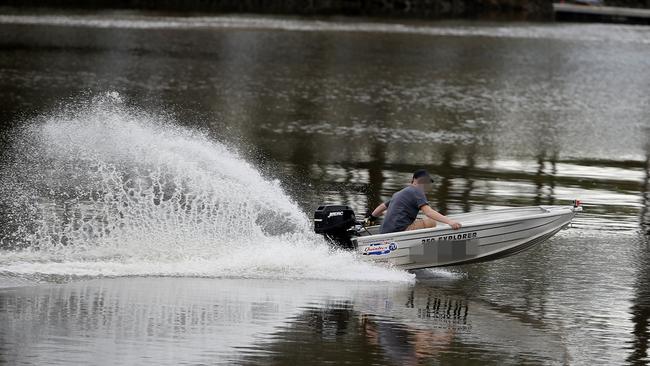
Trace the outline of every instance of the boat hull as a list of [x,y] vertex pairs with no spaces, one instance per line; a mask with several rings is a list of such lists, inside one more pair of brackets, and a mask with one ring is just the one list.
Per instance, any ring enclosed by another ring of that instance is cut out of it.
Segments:
[[425,229],[385,234],[376,234],[378,227],[370,228],[366,234],[355,239],[354,243],[359,253],[370,260],[380,262],[386,262],[405,269],[416,269],[466,264],[493,260],[513,255],[530,248],[546,240],[562,229],[568,226],[579,208],[568,206],[536,206],[469,213],[449,216],[464,225],[460,230],[453,230],[445,224],[432,229]]

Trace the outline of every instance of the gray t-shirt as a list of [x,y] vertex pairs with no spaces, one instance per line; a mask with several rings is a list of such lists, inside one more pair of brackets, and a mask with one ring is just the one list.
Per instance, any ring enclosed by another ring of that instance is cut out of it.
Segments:
[[387,212],[380,229],[381,234],[387,233],[403,231],[415,220],[421,207],[428,204],[426,197],[423,191],[411,185],[395,193],[390,200],[384,203],[388,208]]

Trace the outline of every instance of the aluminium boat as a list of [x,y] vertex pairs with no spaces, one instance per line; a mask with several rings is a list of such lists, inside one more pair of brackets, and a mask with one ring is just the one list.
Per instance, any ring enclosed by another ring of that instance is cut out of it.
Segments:
[[339,246],[353,250],[369,260],[388,263],[400,268],[409,270],[466,264],[493,260],[513,255],[528,249],[548,239],[562,229],[569,227],[576,213],[583,210],[579,200],[571,206],[530,206],[478,211],[447,216],[462,224],[462,228],[454,230],[448,225],[440,223],[434,228],[379,234],[379,225],[367,227],[357,220],[352,209],[347,206],[320,206],[314,214],[315,232],[323,235],[329,240]]

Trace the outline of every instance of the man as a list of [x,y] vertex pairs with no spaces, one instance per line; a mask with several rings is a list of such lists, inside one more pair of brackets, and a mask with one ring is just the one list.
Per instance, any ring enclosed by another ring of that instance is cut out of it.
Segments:
[[[432,228],[436,226],[436,220],[449,225],[455,230],[460,228],[461,224],[443,215],[432,209],[429,205],[424,192],[429,189],[433,180],[430,176],[427,171],[422,169],[415,172],[410,185],[394,194],[391,199],[386,202],[381,204],[367,217],[366,221],[369,223],[376,221],[378,217],[388,210],[380,229],[380,233],[387,233],[428,228]],[[417,215],[419,211],[423,212],[426,218],[418,219]]]

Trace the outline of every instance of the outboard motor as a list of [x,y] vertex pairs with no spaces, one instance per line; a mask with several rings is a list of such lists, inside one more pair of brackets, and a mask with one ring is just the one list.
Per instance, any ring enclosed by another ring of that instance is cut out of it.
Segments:
[[317,234],[321,234],[331,242],[344,248],[353,248],[351,238],[354,234],[354,229],[357,223],[354,211],[349,206],[341,205],[327,205],[318,207],[314,214],[314,229]]

